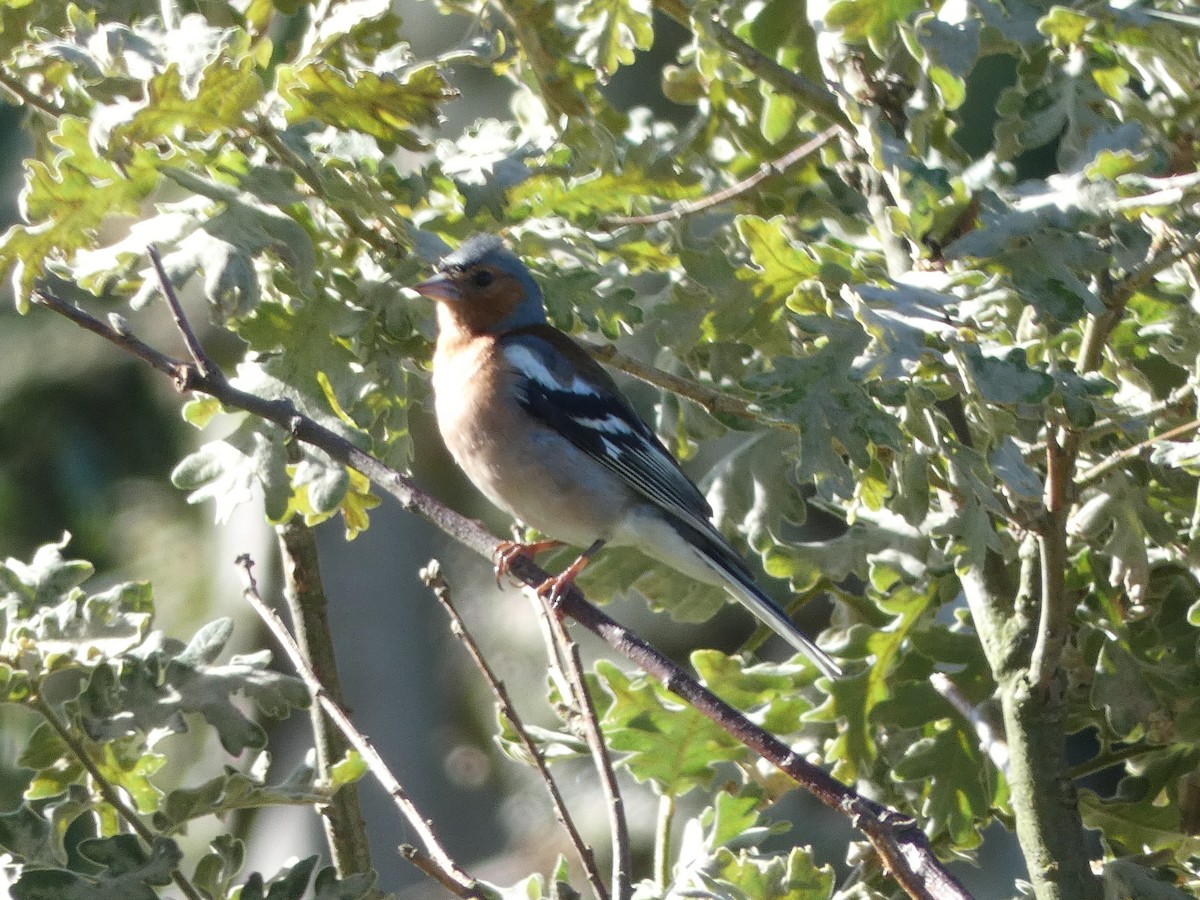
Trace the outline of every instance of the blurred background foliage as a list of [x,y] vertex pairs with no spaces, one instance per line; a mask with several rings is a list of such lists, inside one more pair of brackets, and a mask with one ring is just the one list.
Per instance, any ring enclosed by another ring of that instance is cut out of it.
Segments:
[[[318,529],[349,701],[462,861],[499,883],[550,870],[562,845],[536,787],[491,749],[492,717],[415,575],[438,552],[520,697],[544,694],[531,618],[516,592],[492,596],[483,564],[441,546],[421,523],[373,500],[338,467],[310,450],[288,480],[280,431],[192,402],[185,423],[170,384],[29,301],[36,283],[101,313],[118,312],[153,346],[183,352],[146,276],[145,243],[157,242],[210,351],[242,386],[345,428],[456,507],[509,527],[464,485],[431,435],[426,374],[433,319],[426,303],[405,291],[447,247],[478,230],[502,232],[542,280],[554,323],[735,401],[741,411],[711,410],[634,380],[632,398],[708,490],[721,522],[786,590],[809,600],[799,617],[857,666],[845,682],[817,688],[809,671],[769,670],[774,686],[745,700],[852,781],[919,818],[945,856],[980,854],[977,896],[1012,897],[1023,867],[1001,829],[1040,811],[1015,805],[1003,765],[981,748],[973,724],[928,684],[937,669],[987,718],[1014,706],[1011,658],[1029,659],[1029,548],[1057,534],[1058,593],[1070,612],[1061,715],[1082,793],[1079,845],[1109,861],[1108,885],[1194,889],[1196,625],[1196,269],[1197,24],[1186,4],[914,3],[644,0],[250,3],[0,4],[0,84],[15,105],[4,112],[5,237],[0,253],[14,290],[0,327],[0,548],[18,561],[70,531],[67,557],[91,560],[101,587],[136,578],[155,583],[158,628],[184,641],[219,614],[239,619],[235,648],[258,646],[230,561],[241,551],[269,561],[273,540],[261,517],[299,509]],[[717,596],[615,551],[587,570],[586,590],[681,658],[700,645],[735,653],[751,626]],[[864,890],[889,890],[832,822],[743,761],[715,770],[756,812],[742,823],[762,844],[761,866],[800,843]],[[630,794],[644,865],[661,795],[680,799],[678,891],[706,877],[731,886],[750,876],[700,839],[714,768],[693,779],[655,770],[653,751],[624,733],[625,770],[654,789]],[[249,869],[271,874],[318,839],[309,813],[271,807],[193,829],[195,848],[225,829],[249,839]],[[653,223],[635,217],[679,209],[770,165],[832,123],[841,130],[823,149],[719,206]],[[228,761],[210,731],[170,736],[162,788],[191,783]],[[16,761],[38,718],[14,704],[4,707],[4,809],[17,808],[32,774]],[[376,864],[389,891],[410,882],[386,801],[367,794]],[[1067,507],[1046,530],[1047,447],[1070,450]],[[308,738],[294,716],[272,742],[279,777],[300,764]],[[1008,607],[991,622],[973,587],[1002,567],[1009,577]],[[734,690],[743,674],[701,654],[691,661],[714,684]],[[799,822],[787,836],[757,828],[758,810]],[[581,809],[599,804],[587,767],[577,767]],[[816,876],[807,897],[830,895],[828,880]],[[626,676],[601,666],[610,694]]]

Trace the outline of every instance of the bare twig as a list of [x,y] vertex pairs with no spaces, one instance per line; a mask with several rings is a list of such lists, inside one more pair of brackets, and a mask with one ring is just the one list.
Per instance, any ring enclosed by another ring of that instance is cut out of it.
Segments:
[[1120,450],[1080,474],[1076,479],[1076,486],[1081,489],[1094,484],[1125,462],[1138,457],[1143,453],[1159,444],[1180,438],[1200,428],[1200,419],[1196,419],[1170,429],[1160,434],[1149,437],[1132,446]]
[[566,832],[597,898],[607,900],[609,895],[598,870],[593,850],[580,835],[542,753],[529,735],[517,710],[506,688],[484,657],[481,650],[454,605],[446,582],[440,571],[440,565],[433,559],[419,574],[451,620],[451,631],[463,645],[491,691],[504,717],[508,720],[550,794],[555,816]]
[[397,849],[400,855],[431,878],[439,883],[451,893],[459,897],[482,897],[487,895],[474,892],[464,894],[461,886],[423,850],[410,844],[400,844]]
[[422,841],[429,861],[440,873],[439,881],[448,886],[453,885],[454,893],[460,897],[482,898],[483,894],[472,877],[463,871],[441,845],[430,824],[423,816],[367,737],[356,728],[341,707],[333,701],[314,672],[282,620],[261,598],[252,571],[253,563],[247,554],[237,559],[245,580],[244,598],[260,617],[282,648],[315,700],[325,711],[362,757],[371,773],[392,798],[397,808]]
[[[1049,425],[1046,447],[1047,473],[1044,498],[1046,513],[1039,531],[1042,554],[1042,611],[1028,677],[1044,697],[1060,664],[1062,649],[1068,637],[1069,617],[1068,600],[1065,595],[1066,537],[1067,515],[1080,487],[1075,472],[1084,434],[1064,427],[1054,430]],[[1076,372],[1084,374],[1098,370],[1111,334],[1123,318],[1128,302],[1137,291],[1151,283],[1156,275],[1200,249],[1200,237],[1168,245],[1168,236],[1161,234],[1153,241],[1143,265],[1115,282],[1106,270],[1099,273],[1100,293],[1105,310],[1088,318],[1076,361]]]
[[58,120],[65,115],[66,111],[47,100],[28,90],[26,86],[6,72],[0,70],[0,87],[12,94],[18,101],[54,120]]
[[777,158],[763,163],[756,172],[736,183],[699,199],[680,201],[657,213],[635,216],[611,216],[604,218],[602,224],[609,227],[620,227],[630,225],[644,225],[676,220],[716,206],[747,192],[771,176],[783,174],[794,165],[813,153],[839,134],[841,129],[835,126],[829,128],[797,147]]
[[1048,441],[1046,455],[1047,473],[1044,492],[1045,513],[1038,531],[1041,583],[1041,609],[1036,641],[1030,660],[1028,680],[1043,696],[1047,696],[1052,682],[1058,671],[1062,650],[1069,635],[1069,600],[1066,589],[1067,548],[1066,543],[1066,528],[1070,502],[1074,457],[1070,449],[1051,437]]
[[666,894],[671,875],[670,864],[670,853],[672,830],[676,808],[676,797],[667,791],[660,796],[653,851],[653,869],[655,886],[661,894]]
[[577,643],[571,637],[559,613],[547,602],[547,617],[571,691],[576,709],[576,719],[592,757],[607,802],[612,846],[612,892],[614,900],[628,900],[631,895],[631,850],[623,800],[592,698],[588,689]]
[[[148,851],[152,849],[157,838],[154,832],[146,826],[136,811],[126,804],[117,789],[105,776],[70,727],[60,719],[50,704],[38,695],[31,704],[43,717],[87,772],[102,797],[144,842]],[[188,900],[204,900],[200,892],[180,869],[173,867],[170,873],[172,880]]]
[[[575,586],[563,598],[560,611],[594,633],[712,721],[780,769],[825,804],[854,819],[907,893],[917,900],[965,900],[970,896],[940,863],[918,824],[860,795],[840,783],[710,692],[672,661],[589,603]],[[205,393],[228,407],[241,409],[285,429],[293,438],[323,450],[340,463],[354,467],[408,511],[418,513],[449,536],[489,560],[494,557],[499,541],[479,523],[459,515],[350,441],[299,413],[291,402],[265,399],[235,388],[216,372],[205,376],[194,366],[171,359],[134,338],[126,329],[116,329],[47,291],[37,292],[34,302],[66,317],[138,357],[173,379],[179,390]],[[536,588],[550,576],[535,563],[522,557],[515,560],[510,571],[525,584]]]
[[648,384],[689,399],[713,415],[728,415],[790,431],[799,431],[795,423],[768,417],[754,405],[738,397],[649,365],[623,353],[611,344],[605,344],[579,339],[579,343],[597,360]]
[[210,359],[186,318],[180,302],[163,264],[160,254],[154,245],[149,245],[147,251],[159,280],[162,293],[190,356],[202,375],[209,376],[218,370]]
[[710,27],[718,44],[735,56],[746,69],[764,80],[777,90],[793,97],[808,109],[842,128],[850,128],[850,122],[838,105],[836,95],[825,86],[782,66],[736,35],[714,15],[707,24],[692,15],[693,10],[680,0],[653,0],[654,8],[689,30],[696,31]]

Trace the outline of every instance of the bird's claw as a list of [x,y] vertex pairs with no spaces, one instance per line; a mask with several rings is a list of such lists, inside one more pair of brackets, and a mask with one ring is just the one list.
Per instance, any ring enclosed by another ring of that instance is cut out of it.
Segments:
[[558,575],[549,578],[536,587],[536,594],[552,608],[557,611],[559,607],[574,583],[577,573],[569,569]]
[[498,589],[503,586],[501,580],[505,575],[509,575],[512,586],[517,587],[522,583],[510,575],[513,563],[522,558],[532,561],[542,551],[560,546],[562,542],[554,541],[541,541],[530,543],[525,543],[513,541],[501,541],[497,546],[493,556],[495,563],[495,578]]

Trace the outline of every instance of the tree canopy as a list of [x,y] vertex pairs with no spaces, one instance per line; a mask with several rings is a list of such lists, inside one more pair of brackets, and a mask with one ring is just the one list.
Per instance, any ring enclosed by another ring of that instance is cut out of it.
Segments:
[[[846,664],[846,678],[823,681],[810,666],[700,649],[689,659],[698,682],[860,794],[915,819],[939,858],[970,856],[995,821],[1015,829],[1037,898],[1190,897],[1200,884],[1197,822],[1200,673],[1197,539],[1200,535],[1200,270],[1200,20],[1189,3],[902,2],[763,0],[438,0],[465,35],[450,51],[427,54],[389,0],[226,3],[0,3],[0,86],[23,108],[34,150],[25,162],[19,221],[0,240],[17,310],[31,318],[78,307],[127,350],[148,315],[163,315],[147,245],[154,244],[174,288],[202,290],[212,319],[240,341],[227,386],[345,440],[345,454],[262,406],[238,405],[221,383],[180,377],[191,425],[227,417],[226,435],[178,461],[171,481],[224,520],[235,505],[259,501],[270,523],[343,521],[348,538],[368,527],[381,485],[351,451],[403,473],[413,460],[409,412],[427,400],[432,311],[408,290],[448,248],[478,231],[501,233],[543,284],[552,323],[585,339],[598,359],[644,383],[635,395],[665,443],[701,477],[719,524],[790,598],[831,603],[822,643]],[[284,873],[241,872],[244,848],[228,834],[190,860],[175,839],[189,820],[268,803],[323,803],[365,770],[355,750],[287,784],[268,784],[233,758],[267,739],[239,694],[265,716],[308,703],[310,691],[257,654],[219,662],[230,629],[218,621],[187,637],[155,632],[148,586],[88,587],[91,568],[57,544],[0,566],[5,628],[0,670],[6,698],[40,720],[16,763],[34,772],[21,807],[0,817],[0,838],[19,898],[46,897],[359,897],[373,890],[369,875],[302,862]],[[613,764],[668,802],[700,790],[713,796],[634,880],[638,897],[819,898],[921,895],[874,857],[843,880],[811,859],[801,828],[790,851],[766,850],[773,802],[793,783],[762,765],[744,741],[615,656],[587,672],[588,695]],[[605,552],[579,582],[593,602],[633,591],[685,622],[709,619],[725,600],[629,552]],[[164,792],[155,786],[159,738],[190,723],[214,729],[231,760],[218,780]],[[499,743],[522,759],[586,754],[573,714],[529,736],[505,715]],[[513,887],[469,889],[525,897],[622,890],[566,861]],[[449,134],[439,124],[481,74],[505,87],[489,116]],[[1067,738],[1092,737],[1090,758],[1068,765]],[[77,848],[63,842],[77,819],[90,824]],[[1077,783],[1099,771],[1110,776],[1105,793]]]

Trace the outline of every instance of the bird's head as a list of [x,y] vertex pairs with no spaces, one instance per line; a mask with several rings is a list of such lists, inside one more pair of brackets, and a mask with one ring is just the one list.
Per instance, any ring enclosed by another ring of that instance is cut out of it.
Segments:
[[542,294],[530,271],[517,256],[506,248],[500,238],[492,235],[477,235],[468,239],[457,249],[442,259],[438,266],[438,274],[414,286],[413,290],[438,302],[440,323],[444,329],[448,325],[472,334],[499,334],[515,328],[544,323],[546,319]]

